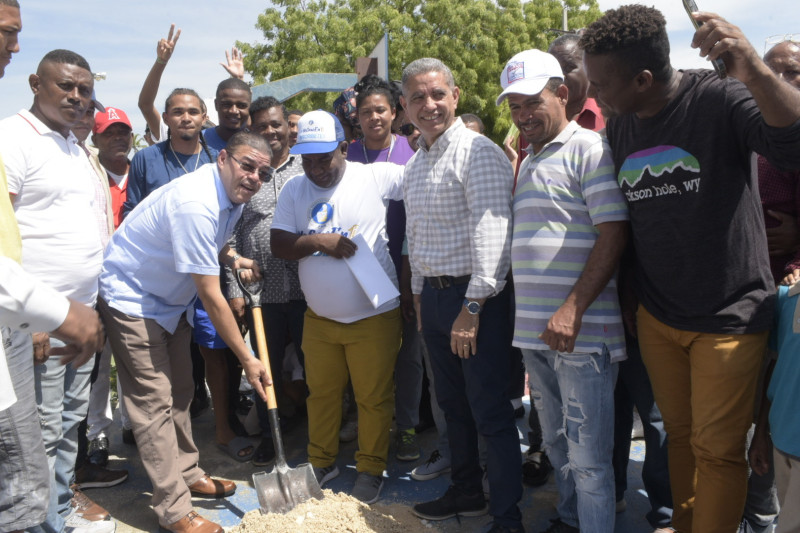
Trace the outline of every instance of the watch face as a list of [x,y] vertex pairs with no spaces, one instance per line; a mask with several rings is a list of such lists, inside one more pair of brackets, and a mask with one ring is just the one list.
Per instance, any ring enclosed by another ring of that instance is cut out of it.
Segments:
[[480,305],[476,302],[469,302],[466,306],[469,313],[473,314],[477,314],[479,313],[481,309]]

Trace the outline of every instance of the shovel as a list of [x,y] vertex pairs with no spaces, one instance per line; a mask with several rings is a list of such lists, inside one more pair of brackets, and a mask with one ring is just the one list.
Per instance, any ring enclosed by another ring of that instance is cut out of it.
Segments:
[[[286,463],[274,385],[270,385],[265,388],[270,426],[276,455],[275,466],[271,472],[256,472],[252,476],[262,513],[286,513],[298,505],[312,498],[320,499],[324,497],[311,465],[307,463],[291,469]],[[260,298],[261,288],[259,283],[257,291],[248,290],[240,278],[241,269],[236,272],[237,280],[251,309],[259,359],[266,369],[267,377],[272,380],[271,370],[262,318]]]

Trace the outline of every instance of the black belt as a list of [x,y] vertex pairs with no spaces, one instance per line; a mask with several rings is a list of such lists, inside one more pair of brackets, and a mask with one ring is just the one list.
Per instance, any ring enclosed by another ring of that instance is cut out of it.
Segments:
[[471,279],[471,275],[458,276],[460,277],[448,276],[426,277],[424,278],[432,288],[441,290],[449,287],[468,283]]

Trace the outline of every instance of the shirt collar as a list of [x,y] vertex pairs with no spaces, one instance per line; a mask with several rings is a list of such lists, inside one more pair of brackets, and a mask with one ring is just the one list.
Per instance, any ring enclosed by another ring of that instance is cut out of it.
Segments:
[[229,199],[220,175],[218,165],[216,163],[209,163],[213,166],[212,170],[214,177],[214,181],[216,189],[218,201],[220,209],[232,210],[238,206]]
[[553,139],[544,145],[541,151],[537,154],[533,152],[533,144],[529,145],[524,149],[529,153],[527,154],[535,156],[544,152],[550,145],[557,144],[565,144],[580,127],[575,121],[570,121],[564,129]]
[[[64,138],[61,134],[51,129],[32,113],[26,109],[22,109],[17,114],[24,120],[40,135],[44,135],[51,134],[56,135],[60,138]],[[75,144],[79,144],[77,138],[71,130],[65,140],[71,141]]]
[[429,152],[434,146],[439,151],[445,150],[451,141],[454,135],[460,130],[466,129],[460,117],[457,117],[453,124],[438,137],[434,142],[432,147],[428,147],[424,138],[421,135],[418,141],[418,147],[422,149],[426,152]]
[[273,170],[276,172],[278,172],[286,168],[291,165],[294,161],[296,157],[296,155],[292,155],[290,154],[284,162],[283,164]]

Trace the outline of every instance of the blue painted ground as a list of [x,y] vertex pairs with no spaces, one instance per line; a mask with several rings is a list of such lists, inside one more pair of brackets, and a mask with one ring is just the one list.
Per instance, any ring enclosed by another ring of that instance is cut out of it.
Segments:
[[[200,450],[201,466],[213,475],[236,480],[239,488],[234,496],[221,500],[193,499],[196,511],[227,528],[237,525],[245,513],[258,507],[257,499],[250,477],[254,472],[265,470],[248,463],[238,463],[215,446],[213,416],[209,410],[193,421],[194,438]],[[111,467],[126,468],[130,471],[130,478],[121,485],[107,489],[90,489],[86,491],[88,496],[109,510],[118,523],[117,532],[124,533],[139,531],[155,532],[159,530],[156,518],[150,506],[151,487],[135,447],[122,443],[119,427],[116,422],[110,438],[112,455]],[[432,428],[419,436],[423,449],[423,457],[418,461],[407,463],[395,461],[392,448],[382,498],[383,503],[397,502],[411,504],[436,498],[446,490],[449,480],[449,475],[425,482],[414,481],[409,476],[410,470],[424,461],[436,444],[436,432]],[[632,444],[626,511],[617,515],[616,533],[650,533],[652,529],[643,517],[648,509],[646,494],[642,490],[641,469],[644,454],[644,441],[635,440]],[[556,516],[554,506],[558,498],[552,475],[547,484],[538,488],[526,488],[521,505],[528,533],[537,533],[549,527],[549,519]],[[342,444],[338,465],[342,474],[325,487],[337,491],[350,491],[356,477],[354,457],[355,443]],[[294,466],[305,460],[305,443],[308,436],[303,424],[284,436],[290,465]],[[433,531],[477,533],[483,530],[490,518],[482,517],[457,521],[453,519],[434,524]],[[524,424],[525,419],[519,419],[521,454],[527,447],[523,435],[528,434]]]

